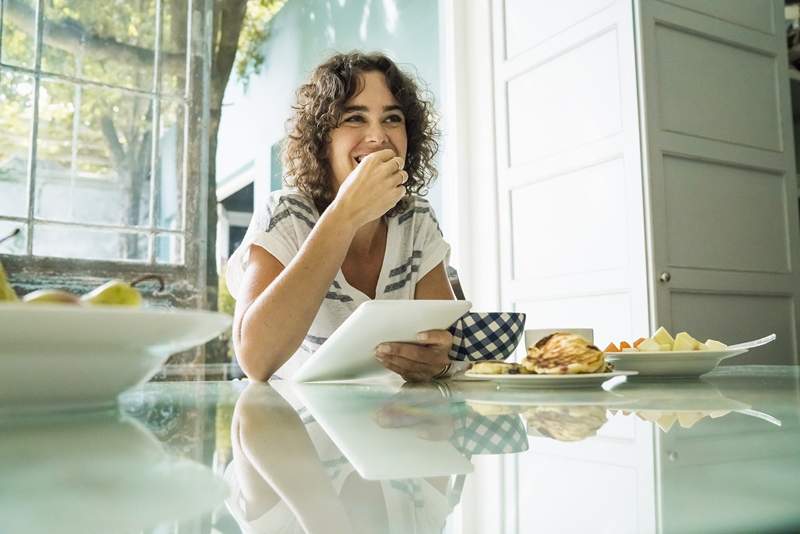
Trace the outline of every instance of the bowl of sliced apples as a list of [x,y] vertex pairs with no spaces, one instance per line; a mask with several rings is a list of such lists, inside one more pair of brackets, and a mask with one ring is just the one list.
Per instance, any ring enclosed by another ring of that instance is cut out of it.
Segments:
[[617,370],[637,370],[640,376],[675,377],[698,377],[715,369],[723,360],[745,353],[753,345],[743,344],[729,346],[722,342],[711,339],[701,342],[686,332],[681,332],[673,337],[664,327],[660,327],[652,337],[640,338],[631,343],[623,341],[618,344],[610,343],[604,350],[606,359],[613,364]]

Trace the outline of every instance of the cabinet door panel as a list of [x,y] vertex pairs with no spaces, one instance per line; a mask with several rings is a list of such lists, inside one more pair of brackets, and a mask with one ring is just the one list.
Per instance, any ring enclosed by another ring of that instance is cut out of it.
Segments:
[[[612,29],[587,41],[581,45],[543,63],[533,65],[507,83],[508,105],[509,147],[511,167],[534,162],[542,157],[609,136],[621,130],[619,74],[616,30]],[[585,91],[591,85],[592,91]]]
[[770,34],[775,34],[774,10],[776,4],[770,0],[726,0],[722,2],[718,0],[663,0],[667,3],[670,3],[744,27]]
[[789,259],[789,236],[787,224],[784,176],[731,166],[666,156],[663,162],[668,232],[669,263],[674,266],[713,269],[786,273],[790,270]]
[[655,46],[658,52],[653,58],[661,96],[659,100],[659,118],[662,129],[725,142],[780,152],[783,148],[776,73],[777,65],[775,56],[770,57],[741,46],[733,45],[657,23],[655,27]]

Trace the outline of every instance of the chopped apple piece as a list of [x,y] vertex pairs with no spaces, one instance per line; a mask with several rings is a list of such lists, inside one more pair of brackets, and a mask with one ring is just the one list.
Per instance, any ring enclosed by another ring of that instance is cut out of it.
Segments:
[[626,341],[621,341],[619,346],[621,350],[623,350],[624,351],[626,349],[631,348],[631,345]]
[[614,353],[619,352],[620,352],[619,348],[612,342],[602,351],[607,353],[610,352]]
[[645,338],[641,337],[637,339],[633,344],[634,347],[638,348],[639,345],[647,339]]
[[708,349],[708,350],[721,351],[727,350],[728,346],[723,343],[712,339],[708,339],[705,343]]
[[658,342],[651,338],[644,341],[638,346],[638,350],[644,352],[653,352],[662,351],[661,346]]
[[652,337],[651,339],[655,341],[661,345],[670,345],[670,347],[674,344],[674,340],[670,334],[664,327],[660,327]]
[[700,343],[686,332],[681,332],[676,335],[673,345],[673,351],[690,351],[699,350],[699,345]]

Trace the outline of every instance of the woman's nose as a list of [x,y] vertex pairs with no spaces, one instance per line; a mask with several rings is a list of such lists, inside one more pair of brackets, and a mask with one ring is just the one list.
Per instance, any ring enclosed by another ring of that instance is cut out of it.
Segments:
[[386,131],[382,123],[378,123],[374,124],[371,124],[368,128],[364,139],[368,142],[375,143],[381,145],[388,141],[388,136]]

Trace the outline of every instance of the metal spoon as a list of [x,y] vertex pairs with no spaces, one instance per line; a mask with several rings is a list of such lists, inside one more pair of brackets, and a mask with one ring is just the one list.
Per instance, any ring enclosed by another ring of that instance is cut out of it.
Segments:
[[728,346],[727,350],[731,351],[732,350],[749,349],[761,346],[770,343],[776,339],[776,335],[777,334],[773,333],[765,337],[755,340]]

